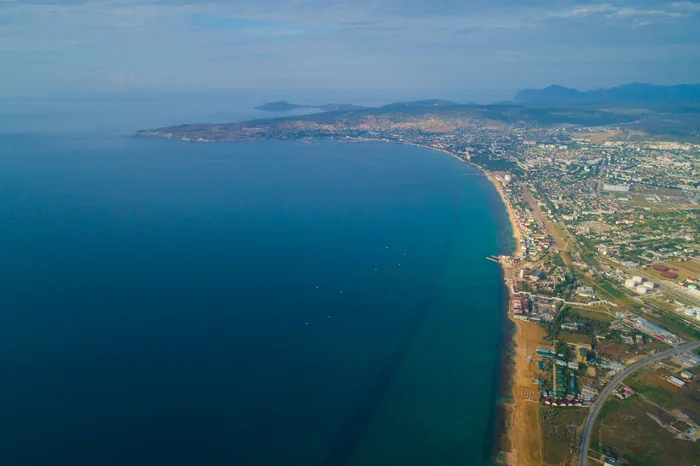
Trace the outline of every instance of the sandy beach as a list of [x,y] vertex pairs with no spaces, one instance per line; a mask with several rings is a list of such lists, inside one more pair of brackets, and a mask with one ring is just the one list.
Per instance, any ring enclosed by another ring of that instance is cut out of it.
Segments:
[[513,379],[513,401],[511,405],[510,418],[507,423],[508,429],[507,434],[510,446],[510,451],[507,456],[507,465],[542,465],[544,457],[539,398],[538,384],[532,382],[535,375],[536,359],[528,362],[526,358],[528,354],[534,353],[545,333],[537,324],[525,321],[515,321],[516,332],[514,338],[515,349]]
[[495,187],[504,203],[507,210],[513,233],[512,233],[516,243],[516,248],[514,253],[517,253],[519,247],[519,243],[523,238],[523,236],[514,210],[509,200],[503,190],[503,184],[498,180],[495,177],[492,173],[485,172],[487,177]]
[[[513,341],[515,351],[513,371],[511,375],[512,379],[513,401],[510,405],[509,418],[506,423],[508,441],[510,448],[507,458],[507,465],[541,465],[544,457],[542,431],[540,419],[539,388],[537,383],[533,381],[535,377],[535,360],[527,361],[527,356],[532,355],[541,344],[542,337],[547,333],[535,323],[513,319],[510,303],[512,298],[511,287],[507,286],[509,295],[508,316],[514,322],[515,330]],[[502,183],[491,173],[485,172],[488,178],[496,188],[506,207],[511,225],[516,246],[514,253],[518,251],[520,241],[523,237],[514,209],[504,192]],[[509,270],[507,265],[502,260],[501,264],[507,284],[514,275],[516,270]]]

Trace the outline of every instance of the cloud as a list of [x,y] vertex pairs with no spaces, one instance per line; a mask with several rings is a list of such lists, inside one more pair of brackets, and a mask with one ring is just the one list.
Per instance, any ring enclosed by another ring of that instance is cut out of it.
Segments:
[[624,8],[608,15],[609,17],[613,17],[625,18],[643,16],[655,16],[675,18],[679,18],[685,16],[685,14],[673,11],[657,10],[649,10],[633,8]]
[[593,16],[622,19],[640,17],[654,17],[681,18],[689,15],[684,11],[700,11],[699,4],[688,2],[681,2],[668,5],[668,9],[656,8],[623,7],[614,5],[607,3],[576,7],[570,10],[557,12],[551,12],[546,16],[549,18],[560,19],[585,18]]
[[[161,0],[0,0],[0,62],[14,70],[12,79],[0,74],[0,87],[23,89],[22,75],[36,73],[36,63],[45,61],[46,86],[52,86],[51,73],[68,74],[75,86],[128,85],[155,88],[184,88],[318,86],[385,88],[401,86],[423,87],[496,86],[506,87],[537,86],[539,79],[567,84],[571,76],[586,75],[602,86],[624,57],[676,58],[678,49],[691,56],[700,45],[700,37],[692,33],[699,25],[697,2],[664,3],[658,0],[612,0],[608,3],[584,1],[522,0]],[[700,66],[679,60],[662,71],[677,80],[700,81]],[[640,58],[640,75],[633,80],[653,81],[653,76],[644,74]],[[595,66],[596,57],[608,57]],[[567,63],[566,67],[556,67],[553,63]],[[134,77],[122,81],[114,76]],[[627,62],[630,74],[636,69]],[[33,77],[32,84],[44,78]]]
[[583,7],[574,8],[573,10],[563,12],[555,13],[550,13],[548,16],[552,18],[565,18],[586,17],[595,14],[601,13],[605,13],[616,10],[613,6],[609,4],[602,4],[598,5],[594,5]]
[[683,2],[675,2],[670,4],[670,7],[677,10],[688,11],[700,11],[700,3],[696,3],[687,1]]

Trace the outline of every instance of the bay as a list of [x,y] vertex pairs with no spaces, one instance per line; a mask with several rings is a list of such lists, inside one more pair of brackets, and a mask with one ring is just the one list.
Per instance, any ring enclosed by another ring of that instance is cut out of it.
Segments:
[[487,464],[492,453],[505,321],[503,286],[499,267],[484,258],[510,248],[508,220],[496,191],[479,171],[437,152],[418,147],[384,144],[266,142],[210,144],[134,139],[95,134],[71,135],[0,135],[0,239],[3,266],[0,270],[0,400],[0,450],[6,465],[192,465],[284,465]]

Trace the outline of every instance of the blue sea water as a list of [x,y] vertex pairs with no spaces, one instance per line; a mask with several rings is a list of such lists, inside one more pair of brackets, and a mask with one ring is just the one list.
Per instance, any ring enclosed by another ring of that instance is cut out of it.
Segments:
[[484,257],[506,251],[510,241],[505,211],[493,187],[479,171],[444,155],[423,148],[385,144],[266,142],[206,144],[131,138],[93,132],[86,134],[0,134],[0,356],[0,464],[8,466],[153,465],[487,465],[494,446],[496,400],[502,361],[505,320],[503,288],[499,267]]

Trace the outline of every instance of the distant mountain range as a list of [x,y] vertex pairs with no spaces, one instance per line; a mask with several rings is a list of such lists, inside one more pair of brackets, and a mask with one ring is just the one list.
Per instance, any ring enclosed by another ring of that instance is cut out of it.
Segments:
[[[667,106],[689,106],[697,108],[700,104],[700,84],[684,84],[668,86],[660,86],[642,83],[633,83],[611,88],[602,88],[597,90],[583,91],[558,85],[552,85],[542,89],[524,89],[517,93],[513,101],[496,103],[492,105],[573,106],[619,106],[628,107],[633,106],[645,108]],[[280,112],[302,109],[318,109],[325,112],[336,111],[366,110],[368,107],[350,104],[299,105],[283,101],[262,104],[254,108],[258,110]],[[437,99],[429,99],[416,101],[391,103],[377,108],[394,110],[407,109],[443,109],[459,106],[473,106],[473,103],[462,104],[453,101]]]
[[700,84],[685,84],[669,86],[659,86],[642,83],[633,83],[607,89],[603,88],[590,91],[582,91],[557,85],[553,85],[540,90],[526,89],[519,92],[515,97],[515,101],[522,104],[541,105],[620,105],[624,106],[637,105],[641,106],[671,104],[686,104],[695,105],[700,104]]
[[330,103],[316,106],[308,105],[301,105],[289,103],[285,101],[279,101],[277,102],[266,103],[254,108],[257,110],[281,112],[294,110],[297,109],[311,108],[318,109],[325,111],[334,111],[343,110],[362,109],[366,107],[349,104],[342,104]]

